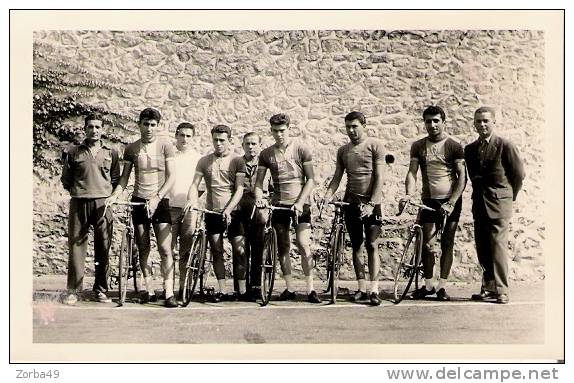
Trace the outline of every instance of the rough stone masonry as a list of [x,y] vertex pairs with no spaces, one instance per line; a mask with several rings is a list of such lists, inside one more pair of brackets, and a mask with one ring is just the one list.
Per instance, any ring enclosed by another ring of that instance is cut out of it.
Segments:
[[[164,116],[165,134],[172,136],[177,124],[188,120],[199,127],[198,147],[204,154],[211,150],[209,130],[214,124],[225,123],[233,128],[235,150],[240,154],[240,136],[251,129],[262,134],[265,146],[271,143],[267,119],[276,112],[286,112],[292,119],[292,135],[304,140],[312,146],[320,189],[333,173],[336,149],[348,140],[345,134],[343,116],[354,109],[367,115],[368,135],[380,138],[397,160],[386,168],[384,191],[386,220],[382,245],[382,276],[389,279],[405,235],[405,227],[414,217],[394,218],[408,165],[410,143],[425,135],[421,113],[430,103],[443,107],[447,114],[447,132],[464,145],[476,138],[472,125],[473,111],[482,104],[498,108],[497,132],[517,144],[526,165],[527,176],[511,225],[511,279],[516,280],[544,279],[543,241],[544,235],[542,188],[544,161],[544,35],[542,31],[522,30],[445,31],[323,30],[289,31],[179,31],[167,32],[39,31],[34,34],[34,42],[39,49],[95,73],[103,80],[122,85],[122,90],[104,89],[86,97],[86,101],[135,117],[143,107],[157,107]],[[67,261],[66,215],[68,198],[56,178],[46,181],[35,180],[34,191],[34,274],[65,273]],[[455,249],[455,260],[451,280],[471,280],[479,277],[473,241],[469,184],[464,195],[464,206]],[[319,242],[329,221],[316,221],[314,250],[320,254]],[[138,138],[136,125],[120,131],[131,141]],[[88,258],[89,269],[94,259]]]

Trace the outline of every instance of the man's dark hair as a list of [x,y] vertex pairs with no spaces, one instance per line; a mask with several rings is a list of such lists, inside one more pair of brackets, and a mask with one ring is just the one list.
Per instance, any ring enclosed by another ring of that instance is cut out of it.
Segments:
[[423,120],[424,120],[426,116],[440,114],[441,118],[443,122],[446,120],[446,115],[444,111],[441,107],[432,105],[428,107],[423,111]]
[[290,121],[289,117],[285,114],[284,113],[280,113],[272,116],[269,121],[270,125],[275,126],[281,125],[285,125],[289,126],[290,122]]
[[259,140],[259,143],[261,143],[261,136],[258,134],[252,131],[248,132],[243,136],[242,142],[246,142],[244,141],[249,137],[253,136],[257,136]]
[[363,125],[367,124],[366,123],[366,119],[363,113],[356,111],[352,111],[346,115],[344,119],[347,123],[347,121],[359,120],[359,122]]
[[185,129],[191,129],[193,133],[192,133],[194,137],[196,133],[195,127],[194,125],[188,122],[184,122],[182,123],[181,123],[177,126],[175,134],[177,136],[180,130]]
[[159,123],[161,119],[161,115],[159,111],[153,108],[146,108],[140,112],[139,118],[139,122],[140,122],[144,120],[155,120]]
[[231,136],[231,128],[225,125],[216,125],[211,129],[211,133],[212,137],[215,133],[227,133],[229,139]]
[[489,113],[491,114],[493,119],[496,117],[496,113],[493,107],[484,106],[479,108],[474,112],[474,116],[475,115],[479,113]]
[[103,116],[102,114],[95,112],[94,112],[87,114],[84,120],[85,124],[84,126],[87,126],[88,121],[93,120],[97,120],[102,121],[102,125],[104,125],[104,121]]

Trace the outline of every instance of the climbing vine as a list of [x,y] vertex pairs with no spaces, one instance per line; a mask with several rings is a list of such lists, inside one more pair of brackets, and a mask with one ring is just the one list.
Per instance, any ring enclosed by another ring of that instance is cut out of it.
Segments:
[[[102,89],[117,91],[123,90],[120,84],[100,80],[97,73],[93,73],[69,63],[57,58],[57,55],[46,53],[51,47],[44,44],[34,44],[33,81],[33,163],[36,174],[40,175],[39,169],[46,169],[49,175],[58,174],[61,164],[54,160],[53,150],[61,150],[64,143],[77,143],[81,140],[83,128],[83,122],[81,117],[91,112],[97,112],[103,114],[107,125],[124,128],[128,122],[133,122],[133,118],[116,111],[108,110],[89,101],[90,95]],[[123,136],[109,132],[103,136],[104,140],[116,143],[126,143]]]

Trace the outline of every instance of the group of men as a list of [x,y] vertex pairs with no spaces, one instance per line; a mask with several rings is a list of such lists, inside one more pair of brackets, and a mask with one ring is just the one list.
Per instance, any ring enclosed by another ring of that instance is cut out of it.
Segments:
[[[85,140],[66,154],[61,182],[71,195],[69,219],[69,260],[67,288],[63,303],[74,304],[82,287],[89,226],[94,227],[95,265],[94,300],[109,303],[107,294],[108,257],[112,235],[112,208],[107,208],[115,203],[126,187],[133,167],[136,177],[131,201],[147,203],[133,208],[132,215],[144,286],[139,296],[143,303],[163,299],[165,307],[177,307],[182,295],[186,264],[191,248],[201,181],[205,182],[205,208],[221,214],[205,214],[204,219],[217,282],[212,301],[233,300],[254,301],[259,295],[260,273],[265,212],[268,190],[272,184],[270,204],[291,209],[274,211],[271,222],[277,233],[278,256],[285,287],[278,300],[295,300],[297,295],[291,273],[290,234],[293,225],[305,280],[307,300],[312,303],[321,303],[313,282],[313,258],[311,252],[311,193],[315,185],[312,152],[307,144],[289,137],[290,118],[282,113],[274,115],[268,120],[274,144],[260,151],[261,136],[251,131],[242,137],[243,156],[233,156],[230,126],[218,125],[211,129],[213,152],[201,157],[193,147],[195,127],[186,121],[177,127],[175,148],[169,139],[157,135],[161,121],[161,113],[151,107],[140,112],[138,122],[141,138],[125,147],[121,176],[119,152],[103,144],[101,138],[104,127],[103,115],[91,114],[85,117]],[[421,169],[423,203],[436,211],[422,213],[424,286],[412,293],[415,299],[435,295],[438,300],[450,300],[445,287],[453,260],[454,239],[462,206],[462,194],[469,175],[473,186],[473,208],[476,248],[483,275],[481,291],[471,299],[508,303],[508,265],[507,254],[508,224],[514,201],[521,187],[525,173],[515,145],[493,133],[496,118],[494,109],[482,106],[474,113],[474,126],[480,138],[464,148],[445,132],[446,113],[439,107],[431,105],[422,113],[427,136],[413,143],[410,152],[410,163],[405,182],[406,195],[398,203],[401,207],[415,196],[417,172]],[[385,155],[383,142],[366,133],[367,120],[361,112],[350,112],[344,119],[349,142],[338,149],[334,175],[325,193],[318,203],[321,209],[333,198],[345,173],[347,182],[343,201],[350,203],[344,209],[345,221],[352,247],[353,263],[358,285],[352,301],[367,301],[372,305],[380,305],[378,278],[380,263],[378,245],[381,235]],[[151,227],[154,231],[160,256],[164,292],[160,298],[153,293],[149,259]],[[434,227],[444,223],[438,285],[434,281],[434,256],[430,244]],[[225,230],[232,249],[234,293],[228,295],[224,258],[223,242]],[[174,254],[179,253],[179,290],[175,291]],[[367,252],[369,282],[366,279],[362,252]]]

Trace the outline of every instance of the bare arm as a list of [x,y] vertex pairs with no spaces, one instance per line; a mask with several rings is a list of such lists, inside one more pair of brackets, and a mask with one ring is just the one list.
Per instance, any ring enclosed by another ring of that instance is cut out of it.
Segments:
[[331,199],[332,197],[336,192],[339,186],[344,173],[344,169],[343,168],[340,164],[341,163],[337,162],[335,172],[332,179],[329,184],[325,193],[323,200],[327,201]]
[[188,191],[187,200],[184,210],[187,211],[191,208],[197,206],[198,194],[198,188],[200,183],[203,178],[203,174],[197,172],[194,174],[194,178],[190,187]]
[[125,189],[129,180],[129,179],[133,165],[130,161],[124,161],[124,164],[122,174],[118,183],[111,195],[106,201],[106,205],[112,204]]
[[244,185],[245,173],[237,173],[235,183],[235,189],[233,194],[230,200],[227,204],[224,211],[231,213],[240,201],[243,195],[244,189]]
[[256,205],[261,207],[263,203],[263,185],[265,177],[267,170],[268,169],[260,164],[258,167],[257,172],[255,186],[255,197]]
[[416,186],[416,178],[419,166],[418,160],[414,159],[411,159],[405,181],[405,192],[407,196],[410,196],[414,194]]
[[380,204],[382,201],[383,171],[383,167],[381,163],[377,162],[373,166],[373,171],[375,179],[373,186],[370,202],[374,204]]
[[169,160],[166,159],[165,164],[166,177],[164,183],[157,193],[159,198],[164,198],[169,192],[173,185],[175,181],[176,175],[176,171],[175,162],[173,159]]
[[301,211],[304,203],[308,198],[314,187],[314,174],[313,167],[312,163],[308,163],[303,165],[303,172],[306,179],[306,182],[294,206],[296,210]]
[[462,194],[466,185],[466,177],[465,164],[464,160],[459,160],[455,162],[455,170],[457,177],[453,187],[453,191],[451,196],[448,202],[453,206]]

